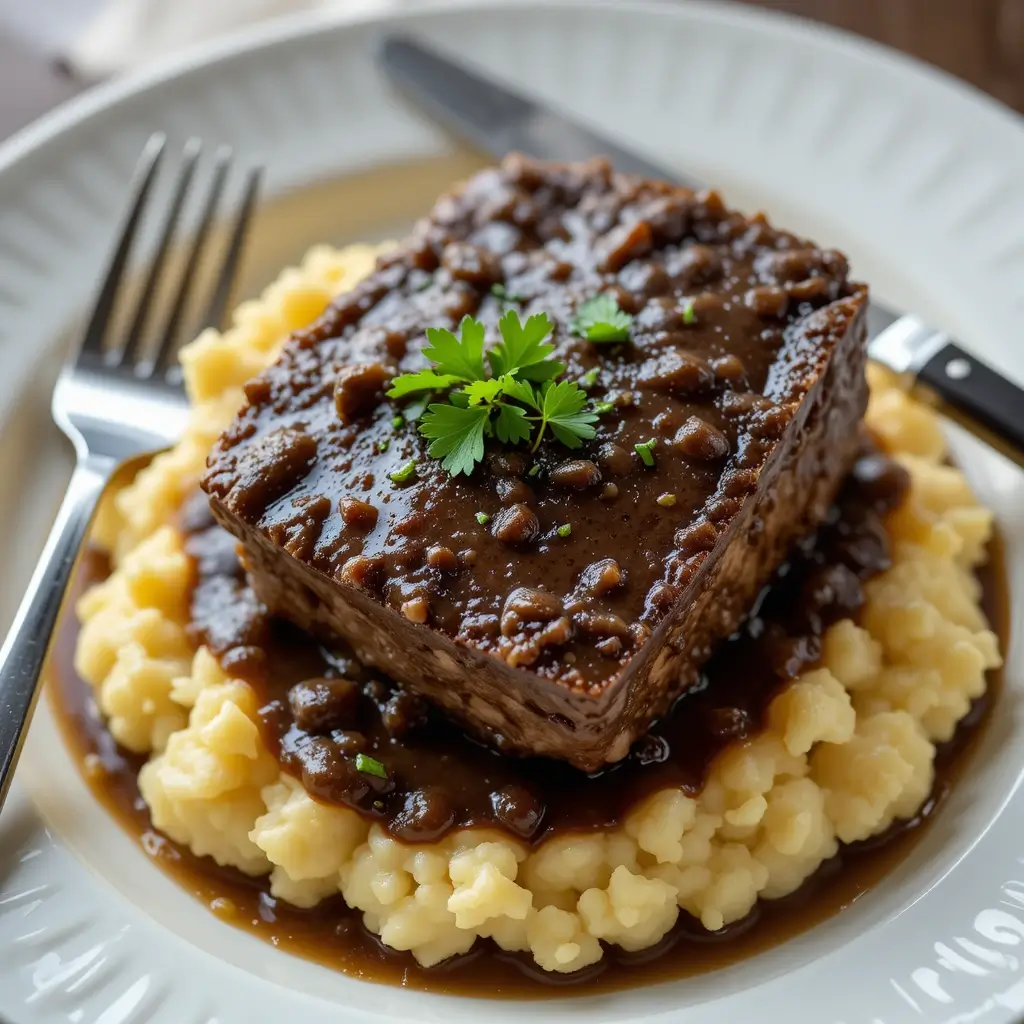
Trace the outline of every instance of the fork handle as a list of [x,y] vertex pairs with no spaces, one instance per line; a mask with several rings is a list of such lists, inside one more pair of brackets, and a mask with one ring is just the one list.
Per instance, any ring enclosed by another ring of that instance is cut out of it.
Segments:
[[114,462],[87,456],[78,462],[42,554],[0,653],[0,809],[6,797],[40,687],[39,680],[70,576],[100,496],[114,469]]

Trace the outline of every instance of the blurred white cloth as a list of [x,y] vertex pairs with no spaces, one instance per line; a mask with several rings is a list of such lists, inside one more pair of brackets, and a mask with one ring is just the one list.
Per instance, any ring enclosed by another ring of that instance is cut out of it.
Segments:
[[288,13],[335,5],[373,10],[400,4],[411,4],[416,0],[103,0],[98,12],[83,31],[65,45],[62,56],[72,73],[86,79],[97,79],[143,65],[178,49],[236,28]]

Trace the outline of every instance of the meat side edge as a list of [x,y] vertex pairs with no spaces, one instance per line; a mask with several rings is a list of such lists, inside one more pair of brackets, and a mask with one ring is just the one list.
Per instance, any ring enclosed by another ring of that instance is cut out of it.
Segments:
[[[276,614],[298,621],[327,642],[342,637],[362,661],[400,680],[442,708],[471,733],[506,753],[551,756],[590,772],[626,756],[632,743],[696,680],[715,643],[735,630],[793,542],[823,519],[853,458],[866,401],[866,289],[817,311],[804,321],[778,356],[796,365],[770,380],[766,392],[778,400],[798,401],[800,406],[762,466],[755,491],[748,494],[667,615],[616,680],[596,696],[567,688],[452,640],[429,627],[413,623],[352,586],[333,580],[283,552],[253,527],[239,520],[215,497],[210,500],[216,519],[242,542],[256,593]],[[807,340],[815,330],[828,338],[817,344]]]

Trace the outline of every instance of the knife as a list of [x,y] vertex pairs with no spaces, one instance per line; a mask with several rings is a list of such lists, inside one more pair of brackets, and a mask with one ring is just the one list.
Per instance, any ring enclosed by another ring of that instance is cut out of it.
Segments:
[[[393,83],[432,119],[456,137],[498,159],[515,150],[535,158],[560,161],[583,160],[598,155],[606,156],[619,171],[672,182],[697,190],[703,185],[655,164],[525,96],[516,93],[408,37],[385,37],[379,52],[379,64]],[[901,314],[872,299],[868,317],[869,356],[902,376],[911,390],[1024,468],[1024,391],[954,341],[945,332],[929,326],[917,316]]]

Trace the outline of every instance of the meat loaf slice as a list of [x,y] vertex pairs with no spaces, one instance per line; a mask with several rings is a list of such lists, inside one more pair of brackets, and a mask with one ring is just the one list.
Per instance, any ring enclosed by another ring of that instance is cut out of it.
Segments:
[[[432,700],[476,734],[506,750],[563,758],[588,771],[624,757],[633,741],[698,675],[715,642],[732,632],[791,545],[823,516],[852,458],[865,402],[865,287],[849,282],[844,257],[726,208],[718,196],[616,174],[606,164],[544,165],[513,157],[440,200],[431,215],[352,292],[341,297],[316,325],[290,339],[277,363],[246,387],[247,404],[213,451],[204,483],[217,518],[242,541],[256,590],[271,609],[329,641],[341,637],[363,658]],[[485,461],[469,476],[451,477],[427,451],[427,442],[384,392],[394,375],[424,368],[425,330],[478,316],[494,345],[499,315],[510,306],[526,316],[544,311],[554,323],[555,353],[601,411],[595,438],[574,451],[549,436],[536,450],[488,441]],[[631,319],[628,342],[598,342],[573,318],[583,303],[607,295]]]

